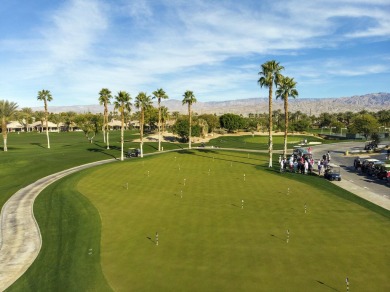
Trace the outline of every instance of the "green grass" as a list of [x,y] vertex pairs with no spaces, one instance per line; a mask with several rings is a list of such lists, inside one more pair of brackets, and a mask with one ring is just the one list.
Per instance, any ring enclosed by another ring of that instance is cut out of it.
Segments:
[[[56,133],[50,133],[50,140],[51,148],[47,149],[46,133],[38,133],[34,132],[17,134],[12,132],[8,134],[8,152],[0,151],[0,209],[8,198],[18,190],[38,179],[53,173],[79,165],[99,160],[118,158],[120,157],[120,131],[112,131],[110,134],[110,141],[111,149],[107,150],[104,144],[102,135],[100,134],[94,139],[94,143],[90,144],[84,136],[82,132]],[[129,142],[140,136],[133,131],[126,131],[125,138],[128,142],[125,143],[125,149],[133,147],[139,148],[139,143]],[[155,152],[157,143],[144,143],[144,153]],[[164,149],[179,149],[183,146],[179,144],[163,143]]]
[[[390,228],[389,213],[338,188],[320,178],[289,174],[282,175],[263,167],[267,158],[259,155],[231,152],[197,151],[183,151],[179,153],[172,153],[107,165],[86,171],[70,184],[63,182],[66,186],[63,197],[80,192],[96,207],[102,220],[101,255],[102,270],[113,290],[149,291],[155,289],[163,291],[283,291],[287,288],[291,291],[334,289],[345,290],[344,278],[348,276],[353,287],[359,291],[386,291],[389,287],[387,279]],[[155,231],[159,232],[159,247],[154,244]],[[286,229],[290,229],[290,241],[286,243]],[[64,269],[57,272],[66,274],[68,266],[64,264]],[[241,210],[241,199],[246,202]],[[46,191],[41,197],[52,194]],[[306,202],[307,214],[303,213]],[[81,282],[80,287],[87,284]]]
[[[212,139],[205,145],[223,148],[236,148],[243,149],[264,150],[268,150],[268,139],[269,139],[267,135],[259,136],[246,135],[244,136],[221,136],[217,138]],[[293,148],[293,146],[300,144],[300,142],[306,139],[310,142],[317,142],[326,143],[328,142],[317,137],[312,136],[296,135],[289,134],[288,139],[288,148]],[[273,150],[283,150],[284,144],[284,135],[273,135]]]
[[[129,160],[89,169],[58,181],[40,194],[34,206],[34,212],[41,227],[43,242],[42,250],[33,265],[9,290],[14,291],[109,291],[149,291],[153,289],[164,291],[261,291],[344,290],[346,275],[355,291],[385,291],[390,289],[387,277],[389,264],[390,213],[335,186],[322,178],[292,174],[281,174],[264,167],[268,158],[260,154],[205,150],[201,151],[185,151]],[[45,175],[74,165],[120,155],[116,147],[107,151],[99,139],[91,146],[80,133],[60,133],[56,138],[51,134],[52,150],[45,149],[46,138],[43,134],[19,135],[12,137],[15,147],[0,157],[7,178],[0,178],[4,189],[11,189]],[[110,139],[113,146],[118,146],[119,134],[113,132]],[[157,143],[148,143],[144,152],[153,152]],[[154,234],[159,231],[160,244],[157,248],[154,242]],[[180,148],[177,144],[166,144],[163,149]],[[286,229],[290,229],[290,242],[286,244]],[[240,206],[242,198],[245,202],[244,209]],[[130,148],[134,147],[129,141],[125,146]],[[307,214],[303,213],[306,202]]]

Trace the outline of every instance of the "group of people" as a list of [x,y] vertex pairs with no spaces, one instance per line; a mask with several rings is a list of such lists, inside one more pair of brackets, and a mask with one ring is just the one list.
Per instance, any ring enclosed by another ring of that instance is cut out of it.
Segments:
[[[309,155],[298,156],[293,154],[288,159],[285,157],[279,156],[280,172],[285,172],[287,171],[295,173],[308,174],[314,172],[315,162],[311,154]],[[322,159],[318,160],[317,164],[318,174],[322,175],[325,171],[330,163],[331,157],[329,150],[327,153],[322,156]]]

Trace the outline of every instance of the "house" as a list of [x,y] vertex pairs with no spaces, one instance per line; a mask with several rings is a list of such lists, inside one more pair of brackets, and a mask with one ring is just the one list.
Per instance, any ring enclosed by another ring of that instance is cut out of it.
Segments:
[[8,123],[7,124],[7,131],[10,132],[23,132],[24,130],[24,125],[23,125],[17,121],[12,121]]
[[[28,125],[29,128],[31,128],[36,131],[41,132],[46,131],[46,123],[47,122],[43,121],[43,125],[41,121],[37,121],[33,123]],[[48,122],[48,131],[51,132],[57,132],[59,131],[59,127],[55,124],[49,121]]]

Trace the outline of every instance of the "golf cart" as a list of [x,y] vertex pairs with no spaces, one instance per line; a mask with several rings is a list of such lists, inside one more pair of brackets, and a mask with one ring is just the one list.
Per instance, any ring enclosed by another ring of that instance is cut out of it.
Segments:
[[379,172],[378,170],[377,175],[378,179],[385,179],[389,180],[390,178],[390,164],[383,164],[379,166]]
[[327,168],[325,169],[324,178],[329,179],[327,180],[333,181],[338,180],[336,181],[341,181],[340,166],[333,164],[328,164]]
[[127,159],[128,158],[133,157],[138,157],[140,153],[140,149],[133,148],[129,148],[126,154]]

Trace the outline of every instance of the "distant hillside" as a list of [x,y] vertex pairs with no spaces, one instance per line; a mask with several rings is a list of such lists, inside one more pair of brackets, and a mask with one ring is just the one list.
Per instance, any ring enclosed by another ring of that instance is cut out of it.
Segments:
[[[298,98],[289,100],[289,111],[292,112],[300,111],[307,114],[318,115],[324,112],[333,113],[350,111],[354,112],[358,112],[362,110],[374,111],[374,112],[385,109],[390,109],[390,93],[374,93],[358,96],[334,98]],[[248,99],[241,99],[226,101],[203,102],[199,101],[193,105],[193,111],[199,114],[210,113],[220,115],[226,113],[231,113],[247,115],[250,113],[264,113],[268,112],[268,98],[250,98]],[[103,107],[100,105],[77,105],[73,106],[49,106],[49,111],[54,113],[72,111],[80,113],[86,112],[90,112],[94,113],[103,112]],[[162,101],[162,105],[168,107],[170,113],[176,111],[182,113],[186,113],[187,107],[182,105],[181,100],[167,99],[169,100]],[[283,110],[283,100],[273,100],[273,110]],[[33,108],[33,110],[43,110],[43,108]],[[113,110],[112,104],[109,110]]]

